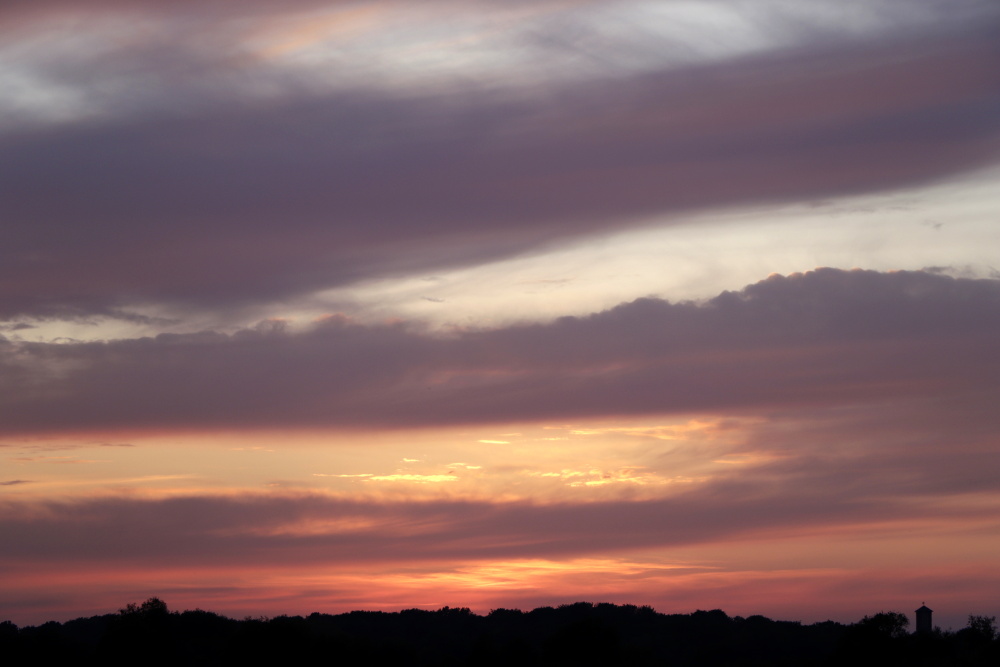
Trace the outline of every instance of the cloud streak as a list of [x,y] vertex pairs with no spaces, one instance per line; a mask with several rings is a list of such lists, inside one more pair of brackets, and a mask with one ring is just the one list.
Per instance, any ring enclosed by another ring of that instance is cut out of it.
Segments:
[[404,325],[360,325],[341,317],[330,318],[306,333],[289,333],[273,322],[231,335],[210,332],[96,343],[0,342],[0,396],[4,407],[3,428],[7,434],[44,430],[328,426],[353,428],[477,423],[630,414],[655,414],[842,404],[898,398],[970,401],[973,406],[996,397],[996,338],[1000,330],[1000,281],[951,278],[922,272],[883,273],[826,269],[786,277],[774,276],[738,292],[727,292],[701,305],[641,299],[589,317],[560,319],[552,323],[432,335]]
[[[955,438],[945,450],[940,447],[941,426],[911,425],[877,405],[861,410],[800,411],[749,429],[742,449],[779,455],[745,467],[718,466],[709,477],[696,483],[666,488],[660,496],[644,499],[585,497],[544,502],[530,499],[495,501],[433,496],[390,501],[376,496],[258,493],[149,499],[112,497],[57,501],[0,501],[0,525],[7,536],[0,557],[6,564],[54,562],[70,558],[79,563],[139,563],[159,567],[190,560],[203,565],[258,566],[264,564],[343,567],[355,563],[432,562],[570,558],[717,543],[829,536],[838,532],[947,531],[977,523],[986,531],[994,521],[994,503],[982,501],[1000,494],[1000,483],[986,472],[1000,463],[989,439]],[[881,426],[870,434],[867,423],[880,414]],[[677,456],[665,448],[663,457]],[[840,428],[827,433],[830,423]],[[880,444],[864,443],[865,436]]]

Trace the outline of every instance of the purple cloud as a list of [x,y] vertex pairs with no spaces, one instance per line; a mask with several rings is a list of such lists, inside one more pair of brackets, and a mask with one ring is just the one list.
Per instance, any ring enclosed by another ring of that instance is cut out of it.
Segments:
[[[118,117],[52,125],[0,136],[0,187],[6,234],[0,253],[0,317],[114,315],[124,307],[153,301],[219,308],[286,298],[367,278],[483,262],[555,242],[628,225],[647,215],[762,201],[795,201],[920,184],[996,163],[1000,120],[997,23],[981,19],[976,25],[895,37],[885,43],[833,42],[684,68],[554,84],[544,91],[429,86],[423,94],[355,87],[330,93],[291,92],[283,101],[253,102],[214,86],[187,91],[184,76],[164,79],[162,103]],[[149,68],[203,55],[203,48],[180,53],[148,55]],[[229,59],[214,63],[190,62],[183,71],[216,70],[224,81]],[[58,75],[69,81],[88,76],[92,68]]]
[[302,334],[267,326],[230,335],[210,332],[107,342],[54,344],[0,341],[0,405],[4,405],[3,429],[8,433],[44,430],[304,426],[383,427],[570,418],[585,415],[655,414],[847,404],[893,398],[978,402],[996,399],[996,339],[1000,331],[1000,281],[957,279],[921,272],[884,273],[824,269],[786,277],[774,276],[737,292],[726,292],[702,305],[643,299],[583,318],[564,317],[552,323],[460,332],[447,337],[430,335],[402,324],[366,326],[335,317]]

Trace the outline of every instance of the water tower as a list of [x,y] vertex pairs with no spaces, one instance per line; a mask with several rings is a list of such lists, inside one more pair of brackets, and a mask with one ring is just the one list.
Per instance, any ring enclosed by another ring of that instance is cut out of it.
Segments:
[[922,603],[922,606],[915,610],[916,618],[916,631],[918,634],[929,633],[932,631],[932,610]]

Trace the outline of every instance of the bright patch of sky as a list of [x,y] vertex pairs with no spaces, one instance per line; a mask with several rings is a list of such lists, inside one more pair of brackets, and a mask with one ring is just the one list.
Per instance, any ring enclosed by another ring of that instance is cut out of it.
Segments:
[[526,83],[583,76],[605,76],[735,57],[832,38],[859,37],[879,31],[909,29],[957,17],[928,6],[913,7],[897,1],[800,3],[783,0],[740,2],[612,2],[472,3],[446,3],[448,20],[441,21],[440,3],[394,5],[387,3],[364,4],[292,18],[255,37],[258,53],[280,65],[313,70],[321,77],[345,65],[360,66],[367,77],[378,72],[396,86],[437,78],[465,83],[477,79]]
[[[241,432],[182,435],[135,434],[131,437],[33,438],[0,443],[0,459],[8,472],[4,479],[19,481],[6,487],[6,494],[23,498],[98,494],[153,497],[250,492],[290,491],[426,499],[444,493],[470,498],[543,501],[571,497],[593,500],[622,493],[658,496],[731,470],[720,459],[739,455],[743,432],[732,424],[723,429],[712,416],[689,419],[675,417],[632,424],[630,428],[610,427],[598,421],[562,425],[525,425],[521,433],[509,435],[501,442],[491,427],[395,433],[302,432],[258,433]],[[421,452],[420,460],[406,455]]]
[[581,78],[608,77],[737,57],[834,39],[862,37],[872,33],[911,30],[968,18],[969,13],[989,11],[988,3],[965,3],[957,9],[895,1],[797,3],[775,0],[747,2],[638,2],[448,3],[443,21],[440,3],[357,2],[322,10],[287,10],[264,21],[251,10],[245,17],[228,17],[189,5],[170,15],[145,11],[86,12],[49,20],[45,29],[3,31],[0,47],[0,130],[27,122],[59,122],[145,110],[150,113],[183,112],[186,105],[210,104],[234,93],[247,99],[276,99],[305,91],[328,92],[345,86],[421,90],[429,86],[529,86]]
[[586,240],[575,245],[482,266],[400,280],[388,280],[327,293],[323,298],[358,317],[419,319],[440,326],[486,326],[590,313],[641,297],[652,296],[676,301],[705,299],[761,280],[771,273],[789,274],[825,266],[879,270],[918,270],[932,267],[967,277],[993,277],[1000,268],[995,249],[1000,241],[1000,203],[994,191],[998,172],[991,171],[958,181],[929,188],[783,206],[708,212],[668,221],[653,219],[646,228]]

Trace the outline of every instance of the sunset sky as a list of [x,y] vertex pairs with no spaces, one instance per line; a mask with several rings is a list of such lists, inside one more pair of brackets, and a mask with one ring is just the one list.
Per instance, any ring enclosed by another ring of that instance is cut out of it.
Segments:
[[23,625],[104,613],[156,595],[178,610],[198,607],[233,616],[463,606],[480,613],[580,601],[647,604],[666,614],[711,609],[790,620],[851,622],[883,609],[911,612],[926,601],[942,628],[961,628],[968,614],[1000,615],[1000,8],[994,0],[410,0],[37,0],[0,5],[0,617]]

